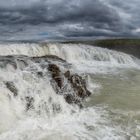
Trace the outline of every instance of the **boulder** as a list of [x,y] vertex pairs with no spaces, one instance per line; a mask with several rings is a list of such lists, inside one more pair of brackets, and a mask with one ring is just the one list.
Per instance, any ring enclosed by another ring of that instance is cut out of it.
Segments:
[[85,80],[80,76],[76,74],[72,75],[71,76],[70,71],[68,71],[64,74],[65,76],[71,84],[74,90],[76,95],[82,99],[85,99],[83,98],[87,97],[91,95],[90,91],[87,90],[89,89],[87,89]]
[[[64,84],[63,81],[62,77],[64,76],[67,79],[68,83],[66,84],[70,84],[73,89],[74,92],[70,94],[68,93],[67,92],[68,89],[65,90],[66,94],[64,94],[64,99],[65,99],[67,103],[72,104],[76,104],[80,106],[81,108],[82,106],[82,100],[91,95],[90,91],[87,90],[89,89],[87,89],[85,80],[80,76],[76,74],[71,74],[69,70],[64,73],[62,73],[58,66],[54,64],[49,64],[48,66],[48,70],[51,72],[52,78],[56,83],[59,88],[62,89],[64,88],[61,88],[66,86],[62,84]],[[56,93],[59,93],[59,90],[56,89]]]
[[64,97],[65,101],[69,104],[75,104],[79,106],[81,109],[83,106],[81,100],[75,96],[73,95],[75,94],[65,94]]

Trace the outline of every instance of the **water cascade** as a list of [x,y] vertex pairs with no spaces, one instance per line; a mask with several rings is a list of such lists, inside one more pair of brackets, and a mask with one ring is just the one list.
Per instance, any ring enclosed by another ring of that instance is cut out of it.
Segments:
[[122,128],[118,125],[111,126],[112,122],[109,119],[108,113],[105,107],[95,106],[87,106],[86,104],[94,94],[96,90],[99,90],[101,85],[92,80],[92,74],[105,74],[108,72],[114,73],[117,69],[135,69],[139,70],[139,60],[133,56],[128,55],[123,53],[93,46],[78,44],[69,44],[53,43],[51,44],[1,44],[0,47],[0,140],[57,140],[99,140],[119,140],[129,138]]

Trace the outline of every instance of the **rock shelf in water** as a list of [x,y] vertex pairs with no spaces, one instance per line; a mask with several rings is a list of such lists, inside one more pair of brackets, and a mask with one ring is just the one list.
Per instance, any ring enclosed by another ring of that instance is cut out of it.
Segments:
[[[0,58],[0,66],[5,69],[8,67],[6,66],[10,66],[14,69],[11,69],[23,71],[30,68],[32,73],[39,78],[44,78],[50,76],[50,82],[56,93],[57,94],[64,96],[65,101],[69,104],[76,104],[80,106],[81,108],[82,104],[82,101],[91,94],[88,90],[86,86],[86,82],[85,81],[80,75],[71,73],[68,67],[69,64],[64,60],[56,56],[49,56],[37,57],[17,56],[4,56]],[[8,90],[12,93],[14,97],[17,97],[20,91],[19,87],[16,87],[14,81],[7,81],[4,83]],[[26,105],[25,109],[27,110],[34,109],[34,98],[31,96],[25,96],[25,99],[21,99],[26,101]],[[31,64],[38,65],[43,69],[39,71],[35,69],[30,66]],[[45,69],[48,71],[48,74],[47,74],[42,70]],[[71,93],[68,92],[68,87],[71,88]],[[65,70],[61,70],[61,67],[64,67]],[[59,63],[61,63],[60,65],[59,67]],[[57,65],[56,63],[57,61]]]

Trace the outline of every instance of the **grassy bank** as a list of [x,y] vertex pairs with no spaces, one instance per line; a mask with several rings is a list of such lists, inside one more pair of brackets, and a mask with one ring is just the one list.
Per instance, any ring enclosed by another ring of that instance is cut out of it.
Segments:
[[108,39],[104,40],[98,40],[94,41],[93,45],[94,43],[94,45],[106,48],[115,50],[123,52],[129,54],[134,55],[136,57],[140,58],[140,39]]
[[108,39],[104,40],[98,40],[94,41],[94,43],[92,44],[99,46],[106,47],[104,46],[108,47],[111,47],[120,46],[124,47],[127,46],[125,47],[130,46],[139,46],[140,48],[140,39]]
[[75,44],[80,43],[85,44],[98,46],[105,47],[105,46],[108,47],[123,46],[121,47],[126,46],[140,46],[140,39],[103,39],[101,40],[86,41],[81,41],[83,40],[77,41],[79,40],[75,41],[66,41],[62,43],[70,43],[74,44],[77,43]]

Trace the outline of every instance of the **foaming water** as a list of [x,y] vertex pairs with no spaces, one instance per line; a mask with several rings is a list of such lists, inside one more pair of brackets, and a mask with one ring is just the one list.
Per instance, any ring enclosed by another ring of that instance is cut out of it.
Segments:
[[103,73],[111,71],[115,69],[116,68],[131,68],[131,67],[135,68],[139,68],[139,63],[140,63],[138,59],[130,55],[125,54],[125,53],[114,51],[107,49],[97,47],[93,46],[78,44],[50,44],[49,47],[49,53],[55,55],[56,55],[66,60],[70,63],[72,63],[74,68],[77,70],[90,73]]
[[[62,139],[66,140],[91,139],[95,138],[96,139],[107,139],[110,137],[114,138],[115,134],[115,128],[111,128],[108,121],[106,117],[107,113],[101,108],[91,107],[83,108],[82,110],[75,106],[67,104],[62,96],[56,94],[50,83],[50,74],[47,69],[43,69],[39,64],[32,62],[34,61],[29,60],[29,66],[24,68],[20,67],[16,70],[9,66],[5,68],[6,67],[0,68],[0,76],[1,82],[0,86],[1,91],[0,98],[0,140],[11,140],[11,138],[15,140],[45,140],[47,139],[52,140],[56,139],[60,140]],[[18,92],[18,96],[14,97],[13,95],[5,85],[5,81],[12,81],[17,88]],[[27,110],[28,100],[34,99],[32,101],[33,106],[30,106],[30,110]],[[43,78],[38,77],[36,74],[37,71],[42,71],[44,76]],[[107,130],[108,134],[104,136]],[[45,62],[42,63],[45,65]],[[17,60],[15,59],[19,65]],[[117,136],[118,138],[121,136]]]
[[[7,45],[5,44],[0,46],[0,125],[0,140],[76,140],[125,140],[132,139],[136,140],[140,138],[140,124],[138,107],[139,105],[139,60],[132,56],[123,53],[100,48],[92,46],[87,46],[79,44],[71,45],[73,44],[47,44],[43,45],[33,44],[13,44]],[[92,92],[92,96],[85,101],[82,110],[76,105],[71,105],[67,103],[62,95],[73,92],[73,90],[68,81],[64,80],[64,85],[61,95],[56,93],[55,85],[50,73],[47,68],[49,63],[54,63],[60,67],[61,71],[65,72],[66,66],[67,65],[71,64],[69,70],[73,73],[80,74],[82,71],[82,76],[86,78],[86,82],[88,89]],[[45,57],[39,58],[37,57],[46,55],[58,56],[66,61],[63,65],[61,61],[54,59],[47,61]],[[22,55],[20,56],[10,56],[8,55]],[[69,88],[65,91],[65,86]],[[121,68],[121,71],[117,72]],[[29,57],[22,56],[24,55]]]
[[32,57],[33,56],[37,56],[35,57],[39,56],[43,56],[48,54],[48,48],[45,46],[34,43],[19,43],[15,44],[17,43],[7,44],[7,43],[5,44],[0,44],[0,56],[15,55],[24,55]]
[[68,44],[56,43],[36,44],[31,43],[33,44],[26,43],[16,44],[12,43],[14,44],[1,44],[0,47],[0,54],[1,56],[14,55],[23,55],[31,57],[36,57],[48,55],[52,55],[57,56],[63,59],[72,64],[73,68],[78,71],[81,72],[96,73],[100,73],[111,72],[116,70],[116,68],[134,68],[139,69],[139,65],[140,63],[139,59],[138,59],[133,56],[120,52],[114,51],[107,49],[94,46],[79,44]]

